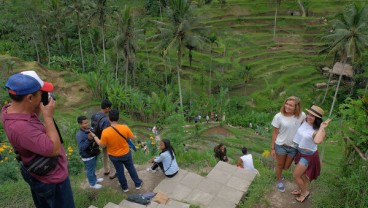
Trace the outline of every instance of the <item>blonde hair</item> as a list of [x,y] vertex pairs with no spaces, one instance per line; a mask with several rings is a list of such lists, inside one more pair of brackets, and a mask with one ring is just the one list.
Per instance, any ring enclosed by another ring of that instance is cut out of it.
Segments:
[[302,111],[301,102],[300,98],[299,98],[295,96],[291,96],[287,98],[286,98],[280,110],[280,112],[284,115],[286,114],[285,107],[286,102],[290,100],[294,101],[295,105],[294,114],[292,114],[298,118],[300,117]]

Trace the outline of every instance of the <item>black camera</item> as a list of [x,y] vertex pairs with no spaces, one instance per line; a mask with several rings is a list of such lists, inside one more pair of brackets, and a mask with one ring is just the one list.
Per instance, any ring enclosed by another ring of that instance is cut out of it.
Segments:
[[89,134],[91,132],[95,133],[94,132],[94,128],[92,127],[90,128],[85,130],[85,134]]
[[49,99],[52,98],[54,100],[56,100],[56,95],[52,93],[46,92],[42,92],[41,96],[41,100],[43,104],[43,105],[47,105],[49,103]]

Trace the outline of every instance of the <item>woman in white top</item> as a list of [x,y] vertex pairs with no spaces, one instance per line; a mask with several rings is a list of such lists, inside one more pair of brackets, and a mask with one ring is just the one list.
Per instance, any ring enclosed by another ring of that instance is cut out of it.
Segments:
[[280,112],[275,115],[271,123],[274,128],[273,130],[271,148],[272,149],[271,154],[273,158],[277,161],[275,170],[276,174],[277,182],[277,187],[279,191],[284,192],[285,190],[282,177],[282,170],[288,170],[295,156],[297,151],[294,144],[293,139],[298,128],[301,124],[305,117],[305,113],[301,109],[301,102],[299,98],[295,96],[292,96],[287,98],[284,102],[283,106],[281,107]]
[[323,122],[322,119],[324,112],[320,107],[314,105],[309,109],[305,109],[309,112],[304,123],[299,127],[295,136],[293,140],[298,146],[298,152],[295,158],[296,166],[293,173],[294,179],[299,188],[291,193],[299,196],[295,199],[300,202],[304,202],[308,198],[310,194],[309,189],[309,184],[312,180],[317,179],[320,173],[320,162],[319,155],[317,149],[317,144],[322,143],[325,138],[326,134],[324,129],[329,125],[330,118]]

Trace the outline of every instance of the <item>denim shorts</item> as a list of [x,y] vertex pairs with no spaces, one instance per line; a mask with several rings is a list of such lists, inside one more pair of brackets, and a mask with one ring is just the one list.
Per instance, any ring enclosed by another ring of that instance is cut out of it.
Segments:
[[294,158],[297,152],[297,149],[292,147],[281,145],[275,144],[275,151],[277,155],[286,155],[291,157]]
[[299,161],[300,164],[302,164],[306,167],[308,167],[309,163],[307,159],[301,155],[312,155],[316,152],[312,151],[308,151],[298,148],[299,153],[300,151],[301,157]]

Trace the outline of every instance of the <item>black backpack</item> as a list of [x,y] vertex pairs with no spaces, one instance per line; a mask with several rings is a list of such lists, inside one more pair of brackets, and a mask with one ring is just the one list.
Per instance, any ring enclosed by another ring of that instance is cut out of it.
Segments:
[[92,130],[96,136],[100,139],[101,139],[102,131],[103,130],[100,126],[100,122],[102,118],[107,117],[104,115],[100,117],[96,116],[98,115],[97,113],[95,114],[91,117],[91,126],[93,130]]

